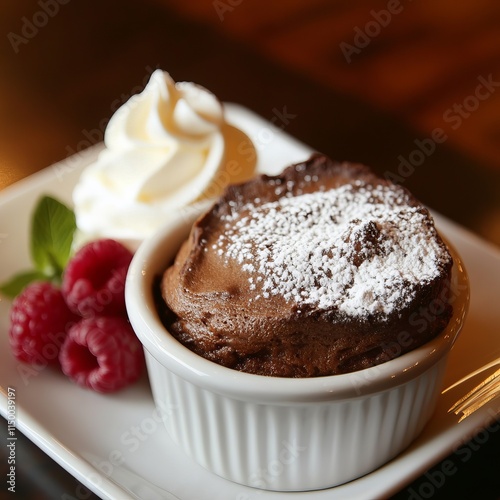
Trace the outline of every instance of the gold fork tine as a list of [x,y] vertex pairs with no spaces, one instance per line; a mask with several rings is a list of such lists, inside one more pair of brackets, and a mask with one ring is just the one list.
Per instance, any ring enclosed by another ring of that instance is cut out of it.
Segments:
[[453,412],[458,415],[461,411],[463,414],[459,421],[461,421],[476,411],[490,401],[500,395],[500,369],[498,369],[456,402],[448,411]]
[[493,361],[481,367],[473,372],[470,373],[461,379],[457,381],[442,391],[443,394],[456,387],[464,382],[481,373],[489,369],[498,365],[500,365],[500,358],[498,358]]
[[[497,388],[496,390],[483,399],[476,403],[462,410],[462,415],[459,420],[459,423],[466,418],[486,404],[490,401],[496,398],[500,393]],[[460,412],[456,412],[457,415]]]

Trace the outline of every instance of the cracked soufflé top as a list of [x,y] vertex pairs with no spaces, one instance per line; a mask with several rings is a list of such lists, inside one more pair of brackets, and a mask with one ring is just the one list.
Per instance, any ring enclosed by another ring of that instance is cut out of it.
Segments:
[[165,326],[179,341],[199,355],[227,367],[255,374],[286,377],[322,376],[350,372],[384,362],[425,343],[442,331],[451,317],[452,309],[448,301],[452,263],[452,257],[437,232],[428,210],[404,188],[379,177],[363,165],[335,162],[317,153],[306,162],[290,166],[277,176],[261,176],[244,184],[230,186],[209,211],[197,220],[171,267],[166,270],[161,281],[162,307]]

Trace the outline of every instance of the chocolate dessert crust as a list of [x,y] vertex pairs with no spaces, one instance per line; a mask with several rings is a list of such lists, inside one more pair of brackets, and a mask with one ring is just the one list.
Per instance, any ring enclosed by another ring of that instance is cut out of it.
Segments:
[[422,345],[443,330],[451,317],[452,309],[449,300],[452,257],[437,233],[428,210],[405,189],[377,176],[363,165],[335,162],[317,153],[306,161],[289,167],[277,176],[263,175],[243,184],[230,186],[212,208],[195,222],[189,237],[181,247],[172,266],[166,270],[160,284],[166,328],[183,344],[199,355],[227,367],[255,374],[284,377],[310,377],[347,373],[384,362]]

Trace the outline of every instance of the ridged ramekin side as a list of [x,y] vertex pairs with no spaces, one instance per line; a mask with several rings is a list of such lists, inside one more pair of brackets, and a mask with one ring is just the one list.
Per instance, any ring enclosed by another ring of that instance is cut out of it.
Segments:
[[170,435],[194,460],[212,472],[237,483],[270,490],[295,491],[318,489],[341,484],[371,472],[397,455],[415,439],[431,416],[438,396],[446,360],[446,355],[432,367],[414,379],[386,391],[344,400],[325,402],[312,402],[283,405],[262,404],[237,399],[202,388],[174,374],[146,352],[151,384],[156,405],[164,415],[165,424]]

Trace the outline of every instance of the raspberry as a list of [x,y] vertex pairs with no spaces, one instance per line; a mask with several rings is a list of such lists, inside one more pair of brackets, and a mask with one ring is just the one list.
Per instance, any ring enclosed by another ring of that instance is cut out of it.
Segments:
[[109,239],[103,239],[89,243],[80,249],[68,263],[63,278],[62,291],[69,308],[74,312],[84,317],[99,315],[126,315],[124,295],[125,280],[129,264],[132,258],[132,253],[119,242]]
[[37,365],[58,364],[58,356],[60,348],[64,341],[68,328],[78,320],[68,308],[59,289],[50,282],[35,282],[27,285],[24,289],[13,301],[10,316],[9,340],[14,356],[21,361]]
[[61,349],[59,358],[63,372],[80,386],[91,388],[99,392],[112,392],[122,388],[134,382],[141,374],[143,363],[143,353],[141,344],[127,320],[121,317],[114,317],[105,316],[101,317],[84,318],[70,328],[66,339]]

